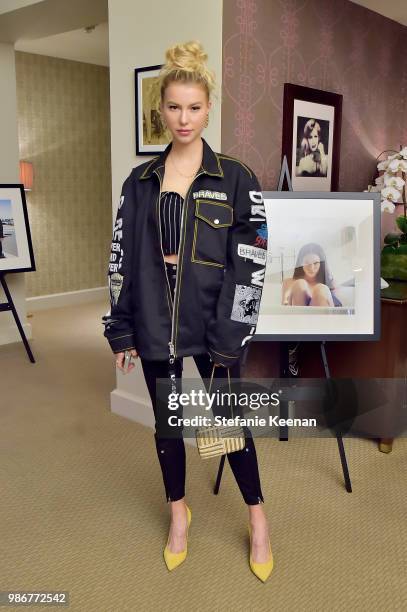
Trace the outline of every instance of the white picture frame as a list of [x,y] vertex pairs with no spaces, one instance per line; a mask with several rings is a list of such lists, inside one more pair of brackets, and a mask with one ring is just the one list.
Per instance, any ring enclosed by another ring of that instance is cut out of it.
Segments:
[[[380,194],[371,193],[296,192],[265,191],[263,195],[268,231],[267,252],[263,289],[255,337],[256,340],[300,341],[345,340],[378,340],[380,336]],[[314,271],[309,272],[308,266],[314,266]],[[307,276],[315,273],[319,276]]]

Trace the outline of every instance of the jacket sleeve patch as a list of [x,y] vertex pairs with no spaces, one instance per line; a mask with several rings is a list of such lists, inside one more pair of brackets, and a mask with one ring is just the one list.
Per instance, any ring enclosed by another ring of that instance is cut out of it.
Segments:
[[253,262],[258,264],[265,265],[267,258],[267,250],[262,248],[257,247],[250,245],[239,243],[238,246],[238,255],[243,258],[253,260]]
[[257,321],[261,295],[261,289],[255,287],[243,285],[236,285],[232,310],[231,317],[232,320],[246,323],[252,325],[256,325]]
[[123,282],[124,277],[119,273],[114,273],[109,277],[109,281],[111,301],[112,305],[117,305],[120,294],[122,288]]
[[257,236],[256,234],[255,244],[254,246],[262,248],[267,249],[267,245],[268,233],[267,224],[262,224],[256,231]]

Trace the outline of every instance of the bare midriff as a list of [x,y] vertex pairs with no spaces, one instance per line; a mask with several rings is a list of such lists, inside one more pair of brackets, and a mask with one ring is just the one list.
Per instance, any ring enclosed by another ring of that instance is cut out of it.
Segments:
[[177,264],[178,262],[178,255],[176,254],[170,254],[168,255],[164,255],[164,261],[169,262],[167,263]]

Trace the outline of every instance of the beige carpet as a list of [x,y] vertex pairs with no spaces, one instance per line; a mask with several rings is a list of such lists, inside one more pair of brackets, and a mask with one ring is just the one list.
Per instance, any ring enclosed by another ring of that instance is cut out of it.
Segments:
[[296,439],[287,443],[263,439],[256,441],[275,564],[273,574],[264,585],[249,570],[246,509],[227,463],[219,496],[211,494],[218,461],[201,461],[195,448],[187,446],[187,500],[193,510],[187,561],[172,574],[167,571],[162,556],[168,529],[168,512],[151,430],[110,413],[109,394],[116,384],[113,360],[99,322],[107,304],[99,303],[35,313],[32,320],[34,340],[30,341],[37,363],[31,365],[21,343],[0,347],[1,402],[0,503],[0,590],[64,590],[70,593],[70,610],[89,612],[118,612],[152,610],[315,612],[360,610],[386,612],[407,610],[407,439],[396,440],[392,454],[381,454],[372,440],[345,439],[354,493],[348,494],[344,489],[335,439]]

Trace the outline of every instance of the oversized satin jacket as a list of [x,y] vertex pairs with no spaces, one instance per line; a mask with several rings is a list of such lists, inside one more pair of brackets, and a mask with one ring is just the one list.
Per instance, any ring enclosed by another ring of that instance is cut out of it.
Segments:
[[177,277],[174,300],[171,295],[161,244],[160,209],[159,202],[164,173],[164,161],[171,149],[171,142],[162,154],[134,168],[123,184],[113,234],[108,272],[108,282],[110,294],[110,311],[102,317],[104,333],[114,354],[134,347],[142,358],[150,360],[164,360],[208,352],[213,362],[229,367],[239,359],[245,346],[253,337],[257,323],[265,271],[267,248],[267,224],[260,185],[252,170],[243,163],[229,156],[217,153],[203,140],[203,161],[185,197],[182,214]]

